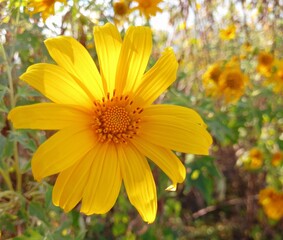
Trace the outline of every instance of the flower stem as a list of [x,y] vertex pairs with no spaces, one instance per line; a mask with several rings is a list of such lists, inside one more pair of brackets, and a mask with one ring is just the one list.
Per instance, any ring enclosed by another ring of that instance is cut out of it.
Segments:
[[3,170],[5,169],[0,168],[0,174],[3,178],[7,185],[9,189],[9,190],[13,191],[13,187],[9,174],[5,171]]
[[[7,68],[7,72],[9,88],[10,104],[11,108],[14,108],[16,104],[15,97],[13,82],[12,75],[12,69],[9,63],[9,61],[3,45],[1,42],[0,47],[0,49],[2,53],[3,58]],[[22,177],[20,169],[19,161],[18,150],[17,142],[14,138],[13,142],[14,162],[14,167],[16,172],[17,180],[17,185],[16,189],[20,192],[22,187]],[[11,130],[14,131],[12,124],[11,126]]]
[[[9,88],[10,102],[10,107],[13,108],[16,106],[16,99],[15,95],[14,86],[12,75],[12,68],[11,63],[7,55],[4,47],[2,43],[1,42],[0,46],[5,64],[6,63],[8,79]],[[23,191],[22,190],[22,174],[21,174],[19,158],[18,151],[18,146],[17,141],[15,138],[13,141],[14,165],[14,167],[16,174],[16,180],[17,178],[16,190],[19,192]],[[22,4],[22,0],[19,1],[19,7],[18,5],[13,31],[14,39],[16,39],[18,27],[18,25],[20,17],[20,7]],[[14,54],[15,49],[15,44],[12,44],[11,55]],[[11,123],[11,127],[10,127],[12,132],[15,131]]]

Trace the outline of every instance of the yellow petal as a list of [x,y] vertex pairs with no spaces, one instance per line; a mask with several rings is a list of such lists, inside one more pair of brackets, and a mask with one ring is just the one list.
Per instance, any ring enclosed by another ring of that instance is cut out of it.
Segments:
[[112,144],[98,144],[92,152],[90,161],[92,161],[92,165],[89,169],[90,173],[89,178],[84,191],[82,202],[81,212],[82,212],[88,215],[96,213],[97,214],[102,214],[108,212],[112,208],[115,203],[121,188],[122,179],[117,154],[116,146]]
[[164,190],[169,191],[173,192],[176,191],[177,187],[177,184],[173,184],[169,186]]
[[148,158],[154,162],[158,167],[162,169],[168,177],[172,180],[173,184],[177,185],[177,183],[182,183],[184,180],[186,176],[186,170],[184,166],[178,158],[173,152],[169,150],[148,142],[143,141],[137,138],[133,138],[131,142],[132,142],[138,150]]
[[35,179],[39,181],[43,178],[57,173],[62,171],[68,168],[74,164],[87,154],[89,150],[93,148],[96,144],[96,139],[95,135],[91,129],[87,128],[78,127],[74,128],[69,128],[63,129],[56,133],[40,146],[33,156],[31,164],[32,164],[32,171]]
[[102,77],[104,87],[105,95],[108,92],[112,94],[115,86],[116,72],[120,51],[122,45],[122,41],[119,33],[117,29],[114,25],[108,23],[101,27],[94,27],[94,37],[97,55],[98,55],[100,69],[100,73]]
[[146,68],[151,53],[152,47],[152,36],[150,28],[146,27],[129,27],[126,33],[121,50],[118,65],[116,79],[116,88],[118,95],[134,91],[140,85],[142,76]]
[[41,63],[35,64],[29,67],[25,74],[21,75],[20,79],[26,81],[30,85],[39,91],[48,98],[53,101],[57,103],[80,105],[90,108],[93,106],[91,99],[87,95],[76,82],[72,76],[62,68],[56,65]]
[[65,212],[68,212],[74,208],[82,198],[85,187],[88,181],[89,173],[93,158],[92,153],[92,149],[86,156],[81,159],[76,163],[67,169],[62,171],[59,175],[54,186],[52,194],[52,198],[54,205],[59,206],[64,209]]
[[161,57],[151,69],[147,72],[146,72],[142,78],[142,81],[140,85],[137,89],[135,93],[135,99],[139,100],[141,106],[147,106],[153,103],[176,79],[176,75],[178,67],[178,64],[176,60],[175,54],[171,48],[167,48]]
[[52,130],[56,130],[72,126],[82,125],[83,126],[89,126],[92,120],[90,115],[85,110],[73,105],[69,105],[49,103],[41,103],[25,106],[20,106],[13,109],[9,112],[8,119],[12,121],[14,128],[19,129],[37,129]]
[[74,77],[77,82],[92,99],[101,99],[103,95],[103,88],[102,84],[101,77],[93,60],[90,55],[84,47],[77,41],[71,37],[60,36],[58,37],[45,40],[45,44],[51,57],[55,60],[58,65],[62,67],[67,71]]
[[118,148],[118,153],[123,181],[130,201],[135,207],[138,211],[145,222],[151,223],[155,220],[157,208],[157,204],[156,189],[155,183],[148,163],[144,156],[132,145],[129,143],[124,147],[122,146]]
[[144,116],[166,115],[174,116],[181,119],[185,121],[188,121],[193,123],[197,123],[205,126],[205,124],[202,119],[200,115],[194,110],[189,108],[175,105],[161,104],[154,104],[144,108],[143,113]]
[[139,137],[143,139],[143,141],[148,141],[155,144],[165,148],[187,153],[207,155],[209,148],[212,143],[212,139],[210,135],[206,130],[204,125],[190,121],[190,119],[186,119],[174,116],[167,114],[169,115],[160,115],[144,116],[142,119],[144,120],[140,123],[141,127]]

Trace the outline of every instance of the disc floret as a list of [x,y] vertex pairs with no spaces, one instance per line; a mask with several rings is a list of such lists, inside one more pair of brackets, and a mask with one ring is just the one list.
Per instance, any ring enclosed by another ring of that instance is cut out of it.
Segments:
[[140,127],[139,124],[141,120],[141,114],[143,111],[143,109],[139,107],[134,107],[133,102],[128,95],[122,96],[116,96],[115,91],[110,99],[110,94],[108,93],[106,99],[104,96],[101,101],[95,101],[94,106],[92,127],[93,127],[97,135],[100,142],[112,142],[117,144],[120,143],[127,143],[129,139],[131,139],[137,134]]

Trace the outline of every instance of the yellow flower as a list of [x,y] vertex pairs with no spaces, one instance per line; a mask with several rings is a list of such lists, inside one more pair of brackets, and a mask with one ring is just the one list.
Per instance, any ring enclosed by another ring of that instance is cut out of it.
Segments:
[[225,64],[221,62],[216,63],[210,66],[203,76],[202,81],[207,95],[210,96],[221,99],[221,98],[227,102],[236,102],[244,93],[245,88],[247,84],[248,80],[247,75],[243,74],[240,68],[240,63],[238,57],[235,56],[229,61]]
[[196,9],[198,12],[201,8],[201,4],[200,3],[196,3]]
[[87,215],[107,213],[114,205],[123,182],[130,201],[135,207],[145,221],[151,223],[155,219],[157,207],[156,187],[147,158],[151,160],[163,170],[173,182],[168,189],[173,190],[185,179],[186,169],[173,151],[197,154],[207,154],[212,141],[210,134],[206,131],[206,125],[198,114],[191,109],[172,105],[151,104],[175,81],[178,65],[173,50],[168,47],[152,68],[144,74],[152,49],[152,37],[150,27],[131,27],[127,30],[123,42],[116,27],[109,23],[104,26],[94,28],[94,39],[100,67],[100,72],[85,48],[71,37],[59,37],[45,40],[45,45],[57,65],[41,63],[30,66],[20,78],[39,91],[53,102],[16,107],[7,115],[16,129],[26,128],[33,129],[59,130],[38,148],[33,156],[31,164],[34,177],[38,181],[45,177],[59,173],[53,192],[53,203],[68,212],[81,201],[81,211]]
[[282,163],[283,159],[283,153],[282,151],[278,151],[278,152],[273,153],[271,161],[271,164],[274,166],[278,166]]
[[258,56],[258,60],[257,71],[264,76],[267,77],[271,75],[272,68],[274,60],[274,58],[272,54],[267,52],[260,52]]
[[283,193],[275,191],[273,188],[269,187],[268,188],[262,189],[259,194],[259,202],[263,207],[263,209],[266,215],[270,218],[274,220],[280,220],[283,216],[283,207],[282,209],[283,203]]
[[231,40],[235,38],[236,33],[236,29],[235,25],[231,25],[229,26],[225,29],[221,29],[220,32],[219,37],[223,40]]
[[43,21],[45,22],[47,18],[51,15],[54,15],[54,6],[55,2],[60,2],[66,4],[66,0],[29,0],[27,6],[31,16],[34,14],[39,13],[41,12]]
[[124,16],[128,13],[129,9],[127,3],[123,0],[118,1],[120,2],[115,2],[113,5],[114,10],[115,14],[119,15],[120,16]]
[[252,52],[253,48],[253,46],[248,42],[244,43],[241,47],[241,48],[244,52],[248,53]]
[[248,82],[248,77],[244,74],[242,72],[239,66],[235,65],[236,66],[229,66],[225,67],[223,71],[219,77],[217,93],[216,95],[221,98],[223,98],[226,102],[226,103],[238,101],[240,97],[244,94],[245,89]]
[[209,66],[207,71],[204,74],[202,78],[202,82],[205,89],[206,94],[209,96],[214,96],[216,95],[218,86],[219,78],[222,72],[222,63],[214,63],[213,65]]
[[263,155],[260,149],[256,148],[252,148],[249,152],[248,157],[248,161],[246,167],[249,169],[255,170],[261,168],[263,164]]
[[157,5],[164,0],[133,0],[133,1],[138,3],[138,6],[133,8],[132,11],[136,10],[136,9],[140,11],[141,15],[142,13],[148,20],[151,16],[155,16],[157,12],[162,12],[162,11]]
[[278,93],[283,92],[283,60],[277,60],[276,62],[275,60],[274,66],[273,64],[274,70],[271,74],[269,78],[266,79],[266,83],[269,83],[273,85],[273,88],[274,92]]

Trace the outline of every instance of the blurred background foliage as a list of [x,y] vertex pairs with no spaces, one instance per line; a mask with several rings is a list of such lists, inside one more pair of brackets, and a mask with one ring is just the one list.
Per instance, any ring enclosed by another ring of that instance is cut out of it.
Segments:
[[[282,239],[283,213],[283,67],[282,59],[283,39],[283,0],[264,1],[242,0],[173,0],[156,1],[158,7],[156,15],[139,13],[139,1],[66,0],[55,3],[55,13],[44,21],[41,14],[31,14],[28,1],[12,0],[0,0],[0,189],[0,239],[169,239]],[[92,31],[93,26],[113,21],[123,33],[130,25],[144,25],[152,27],[154,44],[149,66],[154,64],[165,47],[172,46],[175,51],[179,64],[177,80],[158,101],[186,106],[195,109],[204,119],[214,139],[210,156],[196,156],[177,153],[187,168],[187,177],[185,182],[178,186],[177,192],[168,192],[164,190],[168,184],[168,179],[160,170],[152,166],[158,193],[158,212],[156,221],[149,225],[144,223],[129,202],[123,188],[114,208],[106,215],[84,216],[76,209],[67,214],[57,207],[53,206],[51,198],[52,188],[56,177],[51,177],[40,183],[33,180],[30,167],[30,158],[37,148],[53,132],[28,130],[14,131],[7,119],[7,114],[14,106],[46,101],[41,95],[19,80],[19,76],[32,64],[40,62],[52,62],[43,43],[45,39],[60,35],[73,36],[85,46],[97,63]]]

